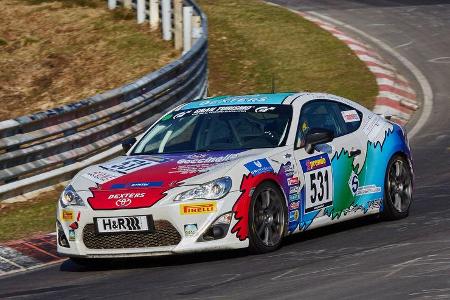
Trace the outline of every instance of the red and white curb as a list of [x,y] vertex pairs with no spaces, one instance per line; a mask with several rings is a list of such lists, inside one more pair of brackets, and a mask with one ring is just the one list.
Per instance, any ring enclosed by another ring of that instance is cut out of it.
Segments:
[[56,252],[56,236],[54,232],[50,234],[36,236],[23,240],[19,240],[7,242],[0,245],[0,276],[13,273],[37,268],[64,260],[64,258],[59,257]]
[[410,86],[409,82],[401,75],[397,71],[394,66],[385,61],[374,49],[364,43],[349,36],[340,30],[335,26],[320,19],[306,13],[291,10],[304,18],[316,24],[333,35],[333,36],[342,41],[355,53],[359,59],[365,63],[368,68],[375,76],[379,91],[373,110],[375,113],[392,116],[392,120],[403,125],[407,123],[411,116],[418,107],[415,91]]

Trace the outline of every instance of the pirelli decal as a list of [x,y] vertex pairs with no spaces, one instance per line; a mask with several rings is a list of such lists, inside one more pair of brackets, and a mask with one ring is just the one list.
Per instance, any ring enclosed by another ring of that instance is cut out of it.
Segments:
[[217,206],[216,202],[202,202],[204,203],[199,203],[181,204],[180,207],[180,214],[183,215],[207,214],[217,211]]

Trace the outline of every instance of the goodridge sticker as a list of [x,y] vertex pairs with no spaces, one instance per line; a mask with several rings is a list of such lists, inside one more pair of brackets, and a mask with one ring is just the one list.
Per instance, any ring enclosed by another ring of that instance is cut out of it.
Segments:
[[205,214],[213,213],[213,212],[217,211],[217,206],[216,202],[206,202],[202,203],[180,204],[180,214],[183,215]]

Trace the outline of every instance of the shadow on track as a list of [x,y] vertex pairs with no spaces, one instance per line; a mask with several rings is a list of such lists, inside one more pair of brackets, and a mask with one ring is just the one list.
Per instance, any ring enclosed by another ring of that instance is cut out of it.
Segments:
[[[188,254],[149,257],[133,258],[97,259],[83,265],[76,263],[70,259],[63,262],[60,267],[60,271],[67,272],[84,272],[95,271],[139,269],[165,267],[202,263],[232,259],[245,257],[250,255],[246,248],[236,250],[227,250],[204,252]],[[281,255],[283,252],[283,246],[287,246],[301,243],[306,241],[320,238],[326,236],[341,233],[361,227],[376,224],[380,222],[380,217],[372,215],[358,219],[348,221],[325,227],[286,237],[281,248],[277,250]]]

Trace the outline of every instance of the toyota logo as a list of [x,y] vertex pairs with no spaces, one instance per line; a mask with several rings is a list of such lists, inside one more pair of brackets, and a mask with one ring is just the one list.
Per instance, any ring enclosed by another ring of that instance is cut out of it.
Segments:
[[124,199],[118,199],[116,202],[116,206],[119,207],[125,207],[131,204],[132,200],[127,198],[122,198]]

